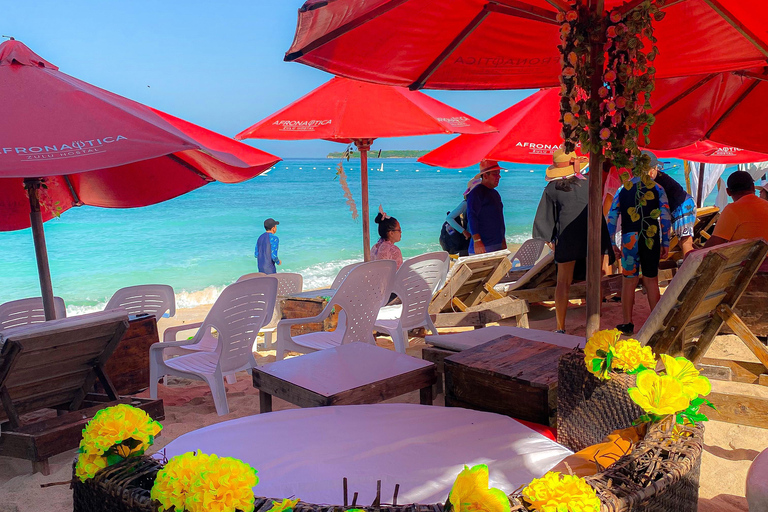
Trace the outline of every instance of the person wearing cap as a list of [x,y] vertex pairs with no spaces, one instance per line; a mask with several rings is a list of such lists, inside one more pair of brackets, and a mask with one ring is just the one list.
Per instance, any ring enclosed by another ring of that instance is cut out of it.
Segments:
[[704,247],[710,247],[736,240],[756,238],[761,238],[768,241],[768,202],[756,196],[754,182],[750,174],[744,171],[736,171],[727,178],[727,194],[733,198],[734,202],[727,205],[722,211],[717,221],[712,235]]
[[647,155],[650,159],[649,177],[662,187],[667,195],[672,222],[672,229],[677,237],[684,256],[693,250],[693,235],[697,209],[693,199],[677,181],[662,171],[662,167],[654,153],[644,149],[641,153]]
[[[629,335],[634,334],[633,313],[635,292],[641,273],[651,311],[661,297],[658,282],[658,269],[660,260],[668,256],[671,227],[671,217],[668,200],[664,189],[647,175],[634,177],[618,190],[612,203],[608,218],[608,228],[612,242],[620,219],[621,223],[621,249],[614,245],[615,256],[621,258],[623,276],[621,296],[623,320],[616,328],[624,334]],[[640,163],[651,164],[650,155],[642,154]]]
[[281,264],[278,254],[279,239],[275,234],[277,230],[277,226],[279,222],[271,218],[269,218],[264,221],[265,232],[258,238],[254,255],[257,260],[259,272],[270,274],[276,273],[276,266]]
[[480,172],[481,182],[469,191],[466,196],[467,206],[468,227],[471,235],[469,254],[479,254],[506,249],[505,226],[503,212],[503,205],[500,194],[495,190],[499,183],[501,168],[496,161],[484,160],[480,164]]
[[[588,163],[586,157],[580,157],[574,152],[568,153],[561,147],[553,153],[553,164],[546,169],[546,179],[548,183],[543,192],[533,224],[533,237],[547,240],[554,248],[554,259],[557,265],[557,282],[555,294],[555,306],[557,325],[556,332],[564,333],[570,288],[576,274],[583,279],[586,269],[586,262],[588,239],[588,183],[584,173]],[[610,259],[610,243],[608,239],[607,228],[603,220],[601,240],[603,252]]]

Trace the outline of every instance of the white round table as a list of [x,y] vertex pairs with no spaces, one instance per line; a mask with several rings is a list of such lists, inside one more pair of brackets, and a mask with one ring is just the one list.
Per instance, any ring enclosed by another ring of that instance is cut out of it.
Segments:
[[445,501],[455,478],[464,465],[487,464],[490,470],[491,485],[509,493],[533,479],[541,476],[572,452],[506,416],[464,409],[410,404],[374,404],[285,410],[222,422],[183,435],[166,446],[165,453],[168,458],[185,452],[198,450],[223,456],[235,457],[248,463],[258,471],[259,483],[254,489],[256,495],[278,499],[294,496],[306,502],[321,504],[343,504],[343,478],[347,476],[349,502],[355,492],[359,492],[357,505],[371,505],[376,495],[376,481],[382,480],[381,503],[391,503],[395,484],[400,484],[398,503],[437,503]]

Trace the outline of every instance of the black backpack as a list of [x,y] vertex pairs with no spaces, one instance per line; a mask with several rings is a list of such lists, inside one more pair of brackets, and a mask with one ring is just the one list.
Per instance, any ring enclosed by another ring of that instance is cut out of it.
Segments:
[[[456,254],[460,256],[468,256],[469,240],[465,238],[463,234],[454,230],[447,222],[444,222],[442,226],[439,241],[441,248],[450,254]],[[466,229],[466,220],[464,215],[461,215],[459,220],[459,224]]]

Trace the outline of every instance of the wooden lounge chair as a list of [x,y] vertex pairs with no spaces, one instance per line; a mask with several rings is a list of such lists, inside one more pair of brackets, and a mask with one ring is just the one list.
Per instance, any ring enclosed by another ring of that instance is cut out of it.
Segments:
[[[495,290],[506,296],[528,301],[530,303],[549,301],[554,301],[557,275],[557,266],[554,260],[554,253],[549,253],[543,257],[529,270],[521,276],[516,276],[514,281],[503,280],[495,286]],[[621,287],[621,274],[616,274],[602,277],[603,294],[607,296],[620,293]],[[569,299],[586,299],[586,281],[572,283],[570,288]]]
[[[100,409],[121,402],[141,407],[156,419],[163,419],[162,400],[119,398],[104,370],[104,365],[117,346],[128,325],[128,313],[121,310],[112,310],[7,329],[0,332],[0,396],[2,403],[0,414],[0,455],[32,460],[34,470],[49,474],[48,458],[78,446],[84,424]],[[39,417],[42,409],[54,409],[68,412],[37,421],[29,421],[25,415],[33,412]],[[106,396],[89,395],[97,379],[106,391]]]
[[469,326],[481,327],[489,323],[514,316],[520,326],[528,326],[528,307],[525,301],[510,299],[497,292],[494,287],[508,272],[512,265],[508,257],[509,251],[498,251],[496,252],[462,258],[450,269],[444,286],[436,293],[431,302],[428,311],[430,315],[435,315],[435,327],[446,327]]

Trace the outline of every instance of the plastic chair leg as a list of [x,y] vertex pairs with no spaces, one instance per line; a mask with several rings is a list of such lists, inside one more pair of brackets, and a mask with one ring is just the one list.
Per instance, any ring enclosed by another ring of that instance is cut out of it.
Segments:
[[225,415],[229,413],[229,411],[226,394],[226,390],[224,386],[224,381],[221,375],[214,375],[211,379],[207,379],[213,398],[216,410],[219,416]]
[[226,382],[229,384],[235,384],[237,381],[236,376],[233,372],[233,374],[226,375]]
[[266,331],[268,332],[264,332],[264,344],[265,350],[271,350],[273,347],[273,331]]
[[390,334],[393,340],[395,347],[396,351],[402,354],[406,354],[407,334],[407,330],[401,329],[395,329]]

